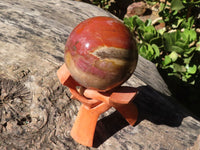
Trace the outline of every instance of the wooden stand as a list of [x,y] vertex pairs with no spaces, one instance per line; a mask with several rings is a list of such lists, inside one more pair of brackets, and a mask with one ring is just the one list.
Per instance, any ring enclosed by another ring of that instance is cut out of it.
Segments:
[[[78,84],[71,76],[65,64],[63,64],[57,72],[58,77],[61,83],[69,88],[71,93],[73,97],[74,98],[78,100],[82,103],[82,106],[81,106],[75,122],[71,131],[71,135],[74,140],[83,145],[91,147],[93,146],[93,141],[97,120],[98,122],[99,115],[105,112],[112,107],[113,107],[120,112],[130,125],[134,125],[137,119],[138,113],[136,106],[132,103],[129,103],[133,100],[137,93],[137,89],[135,88],[129,87],[125,87],[121,86],[117,88],[107,92],[99,92],[95,90],[87,89],[85,89]],[[77,87],[81,87],[81,90],[78,90]]]

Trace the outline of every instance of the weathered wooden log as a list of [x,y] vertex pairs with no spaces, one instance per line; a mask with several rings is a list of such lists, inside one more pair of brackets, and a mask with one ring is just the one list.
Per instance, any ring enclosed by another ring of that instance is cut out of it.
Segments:
[[[83,3],[69,0],[50,0],[46,1],[38,0],[33,1],[29,0],[1,0],[0,3],[0,133],[0,149],[89,149],[75,142],[70,136],[70,131],[77,114],[80,103],[70,99],[70,94],[67,88],[60,84],[56,75],[56,71],[64,62],[64,47],[68,36],[74,27],[83,20],[95,16],[113,16],[97,7]],[[156,69],[155,65],[141,57],[140,56],[137,68],[133,75],[125,84],[139,89],[139,93],[134,101],[137,105],[139,110],[139,118],[136,126],[129,126],[122,116],[113,109],[101,116],[96,128],[94,144],[99,149],[113,150],[120,149],[126,149],[135,150],[144,149],[153,150],[157,149],[184,150],[191,148],[199,148],[199,142],[197,139],[200,134],[200,122],[196,119],[188,112],[176,103],[170,96],[169,90]]]

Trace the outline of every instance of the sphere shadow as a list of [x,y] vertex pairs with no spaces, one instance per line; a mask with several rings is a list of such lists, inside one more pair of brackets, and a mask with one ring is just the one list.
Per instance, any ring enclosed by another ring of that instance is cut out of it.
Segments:
[[[149,86],[140,86],[142,87],[138,87],[138,94],[134,100],[133,101],[137,106],[139,114],[138,117],[136,124],[133,126],[135,126],[139,125],[141,121],[146,120],[148,120],[157,125],[162,125],[160,124],[166,125],[172,127],[176,127],[180,126],[182,121],[189,113],[181,106],[172,98],[156,91],[152,88]],[[96,130],[95,132],[93,146],[97,148],[98,147],[117,132],[129,125],[123,117],[119,112],[115,111],[115,112],[106,117],[103,118],[97,122]]]

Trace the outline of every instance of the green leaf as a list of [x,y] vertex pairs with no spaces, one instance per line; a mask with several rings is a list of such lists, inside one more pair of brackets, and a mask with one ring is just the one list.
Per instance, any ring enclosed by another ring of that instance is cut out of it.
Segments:
[[142,45],[139,49],[139,53],[142,57],[147,58],[147,55],[146,57],[147,53],[147,49],[146,45]]
[[195,20],[193,16],[191,16],[190,18],[189,16],[187,23],[188,21],[188,29],[192,28],[192,27],[194,24]]
[[184,18],[183,19],[182,24],[181,22],[180,28],[191,29],[194,24],[195,20],[193,16],[189,17],[188,19]]
[[199,51],[200,51],[200,41],[198,42],[197,42],[196,46],[196,50]]
[[178,11],[176,10],[171,13],[175,16],[176,14],[177,16]]
[[171,3],[171,9],[177,11],[181,10],[181,9],[185,8],[185,7],[182,2],[181,0],[172,0]]
[[167,54],[162,62],[163,66],[165,66],[171,63],[173,61],[171,59]]
[[179,40],[175,42],[174,45],[175,45],[183,49],[184,49],[188,48],[188,44],[190,44],[186,41]]
[[172,51],[169,55],[170,59],[171,57],[172,62],[175,62],[177,60],[178,56],[178,54],[174,51]]
[[155,36],[151,33],[144,33],[144,39],[147,43],[148,42]]
[[188,39],[190,43],[196,40],[197,38],[197,34],[194,30],[190,29],[189,31],[189,29],[185,29],[183,32],[183,35],[186,36],[184,37]]
[[161,35],[163,35],[165,33],[166,29],[165,26],[164,28],[158,29],[157,32]]
[[139,17],[135,15],[134,17],[133,15],[133,25],[136,26],[144,26],[145,24]]
[[133,31],[134,28],[133,23],[133,17],[127,18],[125,16],[124,20],[124,24],[128,27],[130,31]]
[[200,66],[199,64],[198,69],[200,72]]
[[184,58],[183,57],[183,61],[185,64],[189,64],[191,60],[194,55],[193,53],[191,56]]
[[173,46],[174,40],[171,38],[171,34],[169,33],[165,33],[163,34],[164,42],[164,46],[166,51],[169,51],[171,46],[172,44]]
[[172,73],[168,73],[168,76],[174,76],[178,78],[181,78],[181,75],[179,73],[173,72]]
[[[178,28],[180,24],[185,20],[181,18],[178,18],[178,20],[175,20],[172,25],[173,28]],[[177,11],[176,10],[176,12],[177,12]]]
[[152,46],[150,44],[144,45],[145,44],[141,45],[141,47],[139,49],[139,54],[143,57],[151,61],[151,59],[152,61],[154,57],[155,59],[155,55],[158,55],[159,57],[159,54],[157,54],[159,49],[156,49],[156,45]]
[[188,84],[195,85],[195,81],[196,82],[194,79],[193,81]]
[[154,51],[151,45],[149,44],[147,45],[148,49],[147,58],[148,60],[152,60],[153,59]]
[[157,34],[157,32],[154,26],[150,25],[152,26],[148,26],[144,28],[145,30],[143,31],[150,33],[152,33],[155,37]]
[[187,79],[191,78],[193,76],[190,74],[186,73],[185,76]]
[[104,7],[105,9],[109,9],[110,6],[109,5],[105,5]]
[[147,19],[145,22],[145,26],[150,26],[152,24],[152,20],[151,19]]
[[195,20],[193,16],[192,16],[187,19],[185,19],[181,26],[184,28],[191,29],[194,24]]
[[197,70],[197,66],[195,65],[194,64],[191,68],[188,64],[186,65],[187,71],[187,72],[191,74],[195,74]]
[[186,72],[186,70],[185,66],[175,63],[173,63],[173,66],[174,72]]
[[161,37],[158,36],[153,38],[149,41],[149,44],[154,44],[158,46],[159,47],[163,46],[163,42]]
[[177,42],[180,38],[181,37],[181,33],[180,30],[175,31],[177,32],[165,33],[163,34],[164,44],[165,50],[168,51],[172,51],[177,49],[177,51],[175,52],[182,51],[181,49],[176,47],[172,48],[173,45],[174,47],[176,40]]
[[178,53],[178,54],[182,54],[184,51],[185,50],[180,47],[176,46],[172,45],[174,46],[171,46],[169,51],[174,51]]
[[154,51],[154,59],[160,56],[160,51],[157,45],[153,44],[152,43],[152,47]]
[[188,79],[192,76],[188,74],[187,74],[183,76],[182,77],[182,81],[187,82],[188,82]]
[[188,49],[187,48],[184,54],[185,55],[189,55],[196,50],[196,47],[192,47]]
[[165,7],[165,3],[161,2],[160,5],[159,11],[161,11],[159,12],[163,11]]

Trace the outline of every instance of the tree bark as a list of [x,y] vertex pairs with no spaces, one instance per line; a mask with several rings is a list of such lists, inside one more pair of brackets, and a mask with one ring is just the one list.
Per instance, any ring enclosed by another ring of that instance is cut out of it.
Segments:
[[[82,21],[90,17],[97,16],[114,16],[97,7],[85,3],[68,0],[50,0],[46,1],[38,0],[1,0],[0,5],[0,133],[0,149],[85,149],[96,149],[94,148],[87,148],[75,142],[70,136],[70,131],[81,103],[77,101],[70,99],[70,93],[67,87],[61,86],[55,73],[64,62],[64,47],[68,36],[74,27]],[[136,150],[143,149],[154,150],[156,149],[185,150],[199,145],[197,139],[200,134],[200,122],[196,119],[176,102],[170,95],[168,88],[159,74],[154,64],[139,56],[138,64],[135,72],[125,84],[139,89],[139,93],[134,101],[138,107],[139,113],[138,123],[134,126],[129,126],[124,119],[114,108],[102,115],[97,124],[95,135],[94,144],[100,150],[132,149]]]

